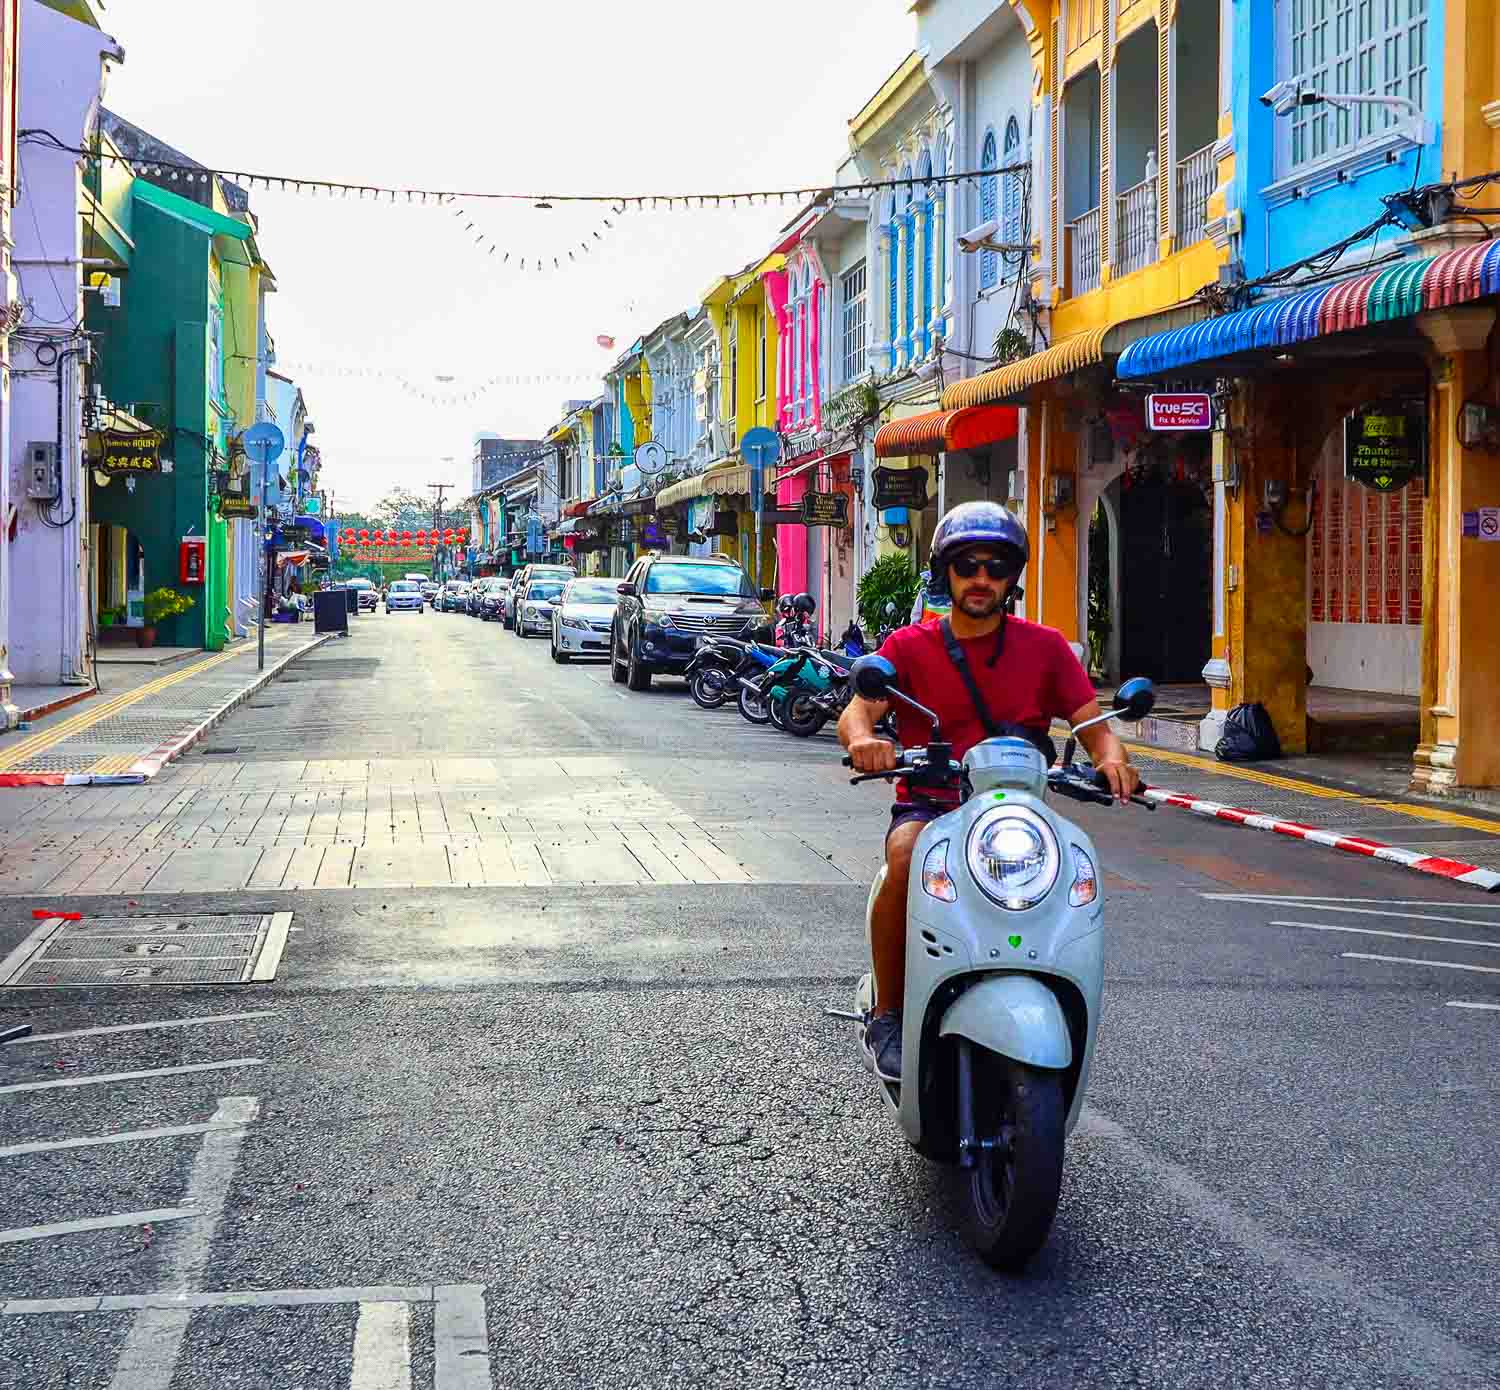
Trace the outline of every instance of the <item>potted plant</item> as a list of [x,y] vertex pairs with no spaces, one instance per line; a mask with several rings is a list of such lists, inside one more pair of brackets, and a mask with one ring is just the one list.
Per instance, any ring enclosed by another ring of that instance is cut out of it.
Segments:
[[105,608],[100,610],[99,617],[99,625],[101,629],[107,629],[112,627],[123,617],[123,610],[116,608]]
[[144,626],[136,630],[137,645],[143,648],[154,646],[158,625],[164,620],[182,614],[194,606],[194,600],[168,587],[163,586],[146,594],[144,602]]

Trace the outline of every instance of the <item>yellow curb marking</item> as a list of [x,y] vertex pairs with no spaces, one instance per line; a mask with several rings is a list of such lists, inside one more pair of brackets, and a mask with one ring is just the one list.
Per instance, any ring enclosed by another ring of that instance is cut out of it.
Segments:
[[[13,770],[27,759],[41,754],[65,739],[92,727],[101,721],[173,685],[234,659],[253,654],[254,649],[237,648],[210,657],[116,697],[102,705],[97,705],[45,731],[32,735],[0,753],[0,771]],[[124,770],[141,755],[142,749],[131,755],[124,767],[115,770]],[[104,770],[97,767],[90,770]]]

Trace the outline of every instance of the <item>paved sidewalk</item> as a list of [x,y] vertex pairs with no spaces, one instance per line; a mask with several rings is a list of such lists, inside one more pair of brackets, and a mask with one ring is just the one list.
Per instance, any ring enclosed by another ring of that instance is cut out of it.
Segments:
[[132,665],[111,667],[102,678],[102,690],[79,709],[67,708],[33,722],[31,731],[0,739],[0,787],[73,786],[105,782],[131,784],[149,781],[165,765],[296,658],[331,639],[330,634],[316,635],[310,625],[285,626],[267,634],[265,671],[258,670],[256,642],[244,640],[219,653],[206,653],[159,668]]

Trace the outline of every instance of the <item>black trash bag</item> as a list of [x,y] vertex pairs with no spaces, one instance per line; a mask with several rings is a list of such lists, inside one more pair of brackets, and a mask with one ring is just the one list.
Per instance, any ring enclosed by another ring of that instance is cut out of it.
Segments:
[[1216,757],[1222,761],[1260,761],[1280,758],[1282,754],[1278,736],[1268,713],[1261,702],[1239,704],[1226,715],[1225,732],[1215,747]]

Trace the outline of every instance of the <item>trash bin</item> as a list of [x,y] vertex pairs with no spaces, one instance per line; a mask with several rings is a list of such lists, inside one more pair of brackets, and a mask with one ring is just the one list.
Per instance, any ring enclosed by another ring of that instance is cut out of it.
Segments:
[[343,590],[316,591],[313,596],[315,631],[319,633],[332,632],[347,634],[349,629],[347,608]]
[[346,613],[354,615],[358,615],[358,590],[352,587],[347,587],[341,591],[346,595],[347,605]]

